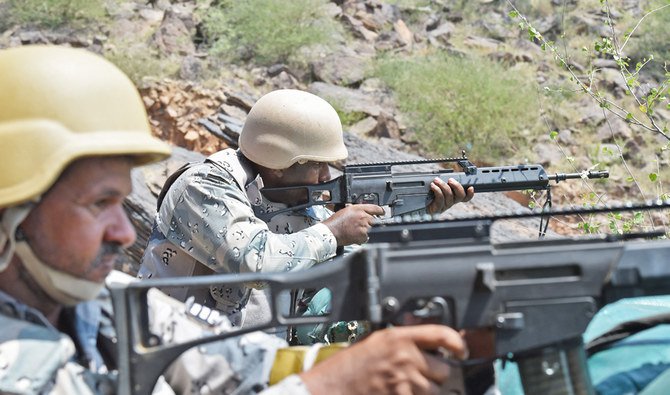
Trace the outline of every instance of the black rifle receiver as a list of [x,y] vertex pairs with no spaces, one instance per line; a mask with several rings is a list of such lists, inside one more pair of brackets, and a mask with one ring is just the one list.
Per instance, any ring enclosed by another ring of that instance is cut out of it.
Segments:
[[[512,357],[518,363],[524,389],[527,394],[592,394],[581,336],[590,320],[602,305],[627,297],[670,293],[670,240],[630,240],[616,236],[609,237],[526,241],[495,245],[482,241],[492,217],[486,220],[459,221],[459,227],[479,228],[466,233],[477,236],[470,242],[451,243],[438,239],[369,244],[351,254],[308,270],[276,273],[253,273],[158,279],[109,285],[114,304],[119,348],[119,395],[150,394],[158,378],[171,362],[185,351],[198,345],[272,327],[357,320],[367,320],[380,326],[410,322],[440,322],[458,329],[487,328],[495,332],[495,354],[503,358]],[[147,291],[153,287],[199,287],[214,284],[262,283],[267,286],[272,317],[266,324],[231,331],[178,344],[161,344],[148,328]],[[287,316],[280,313],[280,295],[292,289],[325,288],[332,290],[330,313],[320,316]],[[670,201],[651,204],[576,210],[571,213],[670,209]],[[570,215],[571,211],[538,212],[534,215]],[[550,365],[556,374],[548,375],[537,367]],[[506,219],[518,217],[514,215],[501,215]]]
[[[452,177],[466,188],[473,186],[476,193],[521,190],[549,190],[551,181],[558,182],[570,179],[586,179],[609,178],[609,171],[587,171],[579,173],[566,173],[548,174],[540,164],[492,167],[477,167],[464,155],[460,158],[452,158],[346,165],[342,175],[330,181],[321,184],[273,188],[263,188],[261,192],[279,192],[303,190],[307,199],[305,203],[279,210],[268,212],[259,206],[254,206],[256,216],[267,222],[275,215],[316,205],[334,204],[337,210],[347,204],[367,203],[390,207],[392,217],[424,209],[432,199],[431,183],[437,176],[445,181]],[[444,169],[425,171],[395,172],[393,167],[433,163],[452,163],[456,162],[463,171],[455,172],[451,169]]]

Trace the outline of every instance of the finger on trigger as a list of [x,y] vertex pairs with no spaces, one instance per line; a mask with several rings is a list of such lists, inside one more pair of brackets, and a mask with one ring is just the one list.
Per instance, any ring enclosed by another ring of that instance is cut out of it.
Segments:
[[422,352],[424,360],[423,368],[421,372],[425,377],[434,382],[440,384],[444,382],[449,378],[450,372],[450,367],[448,363],[441,357],[432,353],[426,352]]

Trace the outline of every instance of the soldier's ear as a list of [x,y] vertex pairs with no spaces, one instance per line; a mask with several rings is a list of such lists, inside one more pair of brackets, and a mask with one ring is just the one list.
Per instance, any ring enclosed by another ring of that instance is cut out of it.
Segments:
[[264,184],[268,185],[273,182],[283,177],[284,171],[283,169],[271,169],[260,165],[256,165],[256,170],[260,175],[264,182]]
[[284,175],[284,171],[279,169],[261,168],[259,172],[262,179],[265,187],[274,187],[281,186],[281,182]]
[[269,172],[272,177],[276,179],[280,179],[282,178],[284,174],[284,170],[282,169],[269,169]]

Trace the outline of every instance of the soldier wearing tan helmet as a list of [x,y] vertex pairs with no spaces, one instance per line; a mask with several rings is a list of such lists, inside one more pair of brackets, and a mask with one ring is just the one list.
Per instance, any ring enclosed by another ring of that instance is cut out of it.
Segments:
[[[329,163],[345,159],[347,155],[340,119],[332,106],[324,100],[308,92],[290,89],[272,91],[260,98],[250,110],[239,139],[239,150],[227,149],[210,156],[205,162],[191,167],[178,177],[174,183],[166,186],[167,193],[159,208],[155,228],[143,259],[140,276],[144,278],[186,276],[216,273],[233,273],[302,270],[332,258],[336,253],[336,247],[365,242],[374,217],[385,213],[380,206],[365,204],[349,206],[335,213],[319,205],[298,211],[274,216],[267,224],[254,214],[275,211],[304,202],[304,192],[265,195],[259,192],[261,188],[315,184],[330,180]],[[223,311],[237,326],[267,321],[269,309],[263,293],[247,287],[232,287],[221,285],[208,290],[170,289],[164,290],[178,299],[195,298],[196,302]],[[442,211],[457,202],[472,199],[473,191],[465,192],[459,183],[435,182],[433,188],[436,197],[427,209],[432,212]],[[290,301],[283,301],[285,310],[291,307]]]
[[343,132],[339,117],[333,107],[324,100],[308,92],[290,89],[284,89],[271,92],[260,98],[252,108],[245,122],[239,141],[240,150],[252,162],[269,169],[287,169],[296,163],[304,163],[308,161],[327,163],[345,159],[348,154],[343,139]]
[[[0,171],[0,207],[4,207],[2,241],[0,245],[5,247],[0,263],[0,269],[16,269],[20,265],[8,266],[13,258],[21,257],[22,265],[31,275],[34,281],[27,285],[41,288],[53,300],[70,305],[96,296],[102,287],[101,276],[85,280],[71,276],[85,268],[74,268],[75,273],[64,270],[77,264],[77,256],[70,257],[69,262],[58,262],[61,267],[46,264],[41,259],[59,244],[87,242],[87,238],[81,235],[80,240],[56,240],[54,245],[40,245],[43,239],[34,234],[30,226],[22,226],[20,241],[16,239],[13,231],[20,223],[36,223],[42,201],[49,198],[48,192],[60,178],[67,178],[74,163],[85,163],[93,155],[109,162],[111,157],[126,157],[126,167],[158,160],[167,157],[171,151],[166,144],[152,137],[140,97],[126,76],[116,70],[114,66],[86,53],[58,48],[28,47],[3,51],[0,76],[0,136],[2,140]],[[109,230],[100,228],[98,238],[109,238],[111,245],[124,245],[134,233],[120,211],[109,216]],[[67,58],[74,54],[79,61],[75,68]],[[60,226],[59,222],[51,223],[46,218],[43,225]],[[99,74],[105,75],[106,79],[100,79]],[[62,74],[67,78],[56,78]]]
[[[114,315],[103,284],[113,268],[121,248],[132,243],[136,235],[121,205],[131,189],[131,168],[167,157],[170,147],[151,136],[142,102],[131,82],[119,69],[97,55],[78,49],[44,46],[33,46],[0,51],[0,295],[0,393],[25,394],[116,394],[115,358],[117,343],[113,325]],[[264,392],[268,394],[294,394],[434,393],[450,372],[446,364],[420,350],[446,348],[462,357],[465,346],[457,333],[443,326],[426,326],[385,330],[297,375],[291,375]],[[255,393],[268,387],[270,371],[292,372],[275,363],[275,352],[286,344],[275,337],[257,333],[199,347],[199,352],[184,353],[163,375],[154,393]],[[164,344],[229,329],[228,320],[204,325],[188,315],[184,305],[153,289],[148,295],[150,329]],[[123,277],[115,271],[110,277]]]

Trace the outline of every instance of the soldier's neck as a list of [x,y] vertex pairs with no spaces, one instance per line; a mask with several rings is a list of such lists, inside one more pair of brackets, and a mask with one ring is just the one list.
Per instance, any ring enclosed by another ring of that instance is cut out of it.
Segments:
[[28,273],[16,255],[5,270],[0,273],[0,289],[17,300],[24,304],[40,311],[51,324],[57,327],[59,316],[62,310],[62,306],[45,293]]

